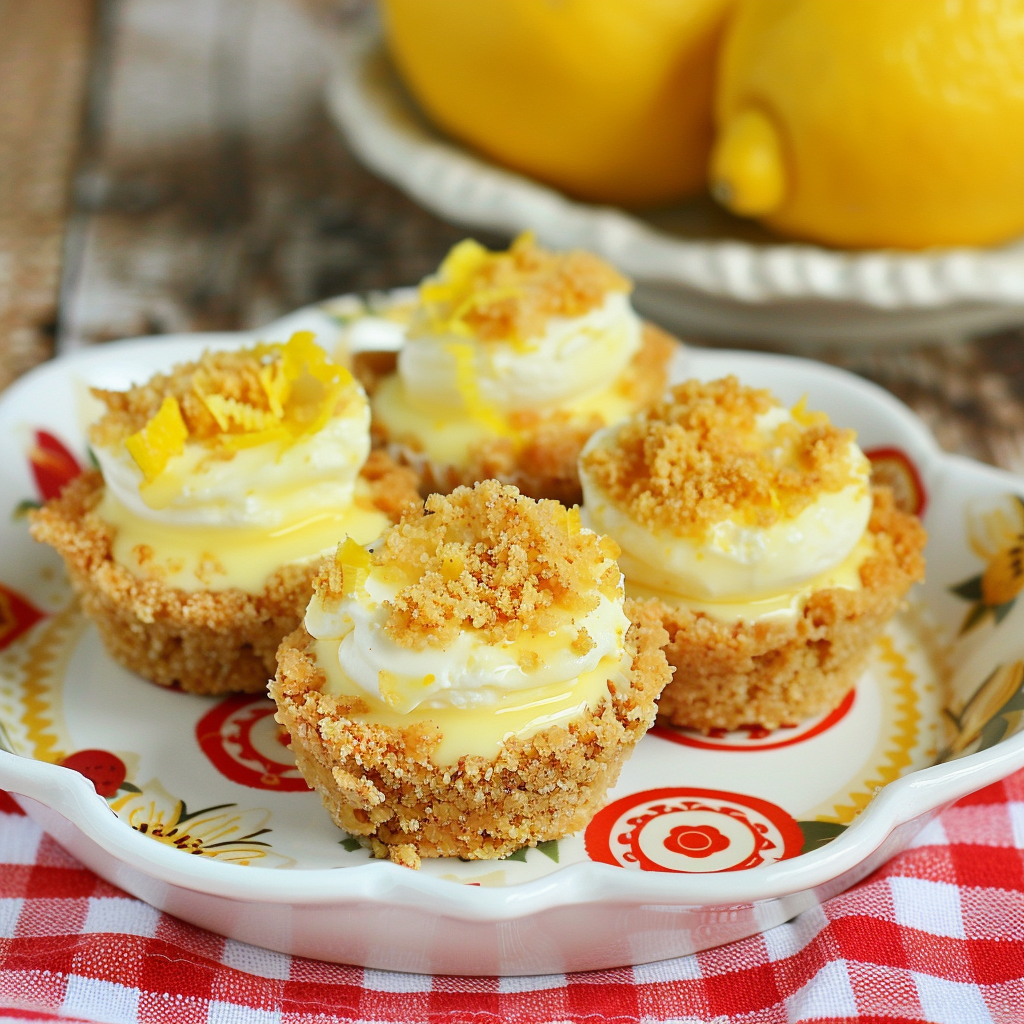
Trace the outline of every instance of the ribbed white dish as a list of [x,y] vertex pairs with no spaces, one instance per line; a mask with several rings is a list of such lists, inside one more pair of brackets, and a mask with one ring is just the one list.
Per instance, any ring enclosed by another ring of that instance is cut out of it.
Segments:
[[645,220],[617,209],[579,203],[524,176],[500,168],[446,138],[428,124],[400,84],[378,41],[371,39],[340,54],[327,93],[329,109],[357,155],[374,171],[396,184],[428,209],[458,224],[510,235],[531,228],[550,247],[583,247],[603,255],[636,280],[638,309],[654,320],[689,336],[796,344],[960,340],[968,335],[1024,322],[1024,242],[1000,248],[940,250],[911,253],[888,251],[843,252],[810,245],[747,241],[728,237],[681,237],[651,226],[674,219],[705,224],[719,236],[732,231],[752,235],[750,227],[697,205],[676,215],[668,211]]

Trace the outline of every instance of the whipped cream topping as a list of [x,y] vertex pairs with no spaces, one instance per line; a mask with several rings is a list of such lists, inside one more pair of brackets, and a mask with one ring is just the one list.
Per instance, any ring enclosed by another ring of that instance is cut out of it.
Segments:
[[610,291],[601,305],[578,317],[549,317],[544,334],[523,340],[480,341],[460,335],[410,331],[398,357],[398,369],[407,402],[423,410],[449,414],[457,410],[468,410],[473,401],[501,413],[545,409],[567,403],[610,386],[640,347],[642,326],[625,292]]
[[[851,482],[840,490],[820,493],[801,512],[764,527],[725,520],[716,523],[700,538],[642,525],[615,504],[586,469],[585,456],[599,446],[614,446],[620,425],[604,428],[591,437],[581,456],[580,472],[584,498],[583,520],[590,528],[613,537],[622,550],[618,560],[628,582],[676,596],[705,602],[749,600],[795,590],[843,565],[863,537],[871,512],[870,463],[853,441],[845,454]],[[778,407],[759,417],[758,428],[765,438],[791,414]]]
[[[602,594],[597,608],[576,620],[568,616],[562,626],[545,634],[525,634],[512,643],[490,644],[475,629],[463,630],[449,646],[412,649],[398,645],[383,632],[389,612],[384,603],[394,597],[400,587],[375,568],[358,595],[336,599],[326,607],[321,594],[314,595],[305,615],[306,630],[317,640],[338,640],[337,659],[346,677],[363,693],[402,714],[419,709],[472,709],[494,706],[512,694],[547,689],[560,693],[579,677],[594,671],[605,658],[628,665],[624,643],[629,621],[623,610],[621,588],[615,601]],[[571,648],[582,627],[594,641],[590,649],[578,653]]]
[[124,444],[93,447],[107,488],[122,505],[137,516],[165,525],[275,528],[322,510],[347,507],[352,501],[357,476],[369,453],[370,409],[363,390],[353,383],[347,401],[322,429],[286,446],[277,440],[238,450],[226,459],[202,442],[189,441],[181,455],[174,456],[158,479],[149,485]]

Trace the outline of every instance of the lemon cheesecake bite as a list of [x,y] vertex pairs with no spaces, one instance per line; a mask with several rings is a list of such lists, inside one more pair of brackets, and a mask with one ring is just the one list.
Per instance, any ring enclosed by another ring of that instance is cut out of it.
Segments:
[[596,429],[626,417],[664,392],[674,339],[640,320],[630,304],[631,284],[597,256],[581,251],[553,253],[538,247],[529,235],[523,235],[505,252],[491,252],[469,239],[453,247],[436,274],[422,282],[393,373],[381,375],[381,361],[364,354],[359,361],[369,373],[375,437],[422,473],[428,490],[446,491],[492,477],[515,485],[530,496],[576,503],[580,498],[576,461],[583,444]]
[[371,459],[367,397],[348,371],[329,359],[307,331],[282,344],[262,344],[242,350],[211,352],[125,391],[94,391],[107,410],[89,431],[99,470],[86,472],[32,517],[32,533],[61,553],[86,613],[94,620],[111,657],[151,681],[199,693],[263,690],[274,671],[277,644],[300,623],[318,561],[346,534],[364,542],[381,534],[417,496],[415,475],[377,452]]
[[772,728],[831,710],[854,685],[876,636],[898,609],[911,585],[923,577],[925,533],[917,518],[895,509],[889,490],[871,487],[869,462],[857,446],[854,431],[835,428],[823,413],[782,406],[768,391],[748,388],[731,377],[709,383],[690,381],[674,388],[663,401],[624,423],[595,434],[580,456],[585,523],[617,540],[628,594],[656,611],[671,638],[665,652],[675,672],[659,703],[659,715],[672,724],[707,731],[756,724]]
[[670,678],[662,647],[667,637],[655,615],[625,603],[614,543],[580,527],[578,516],[554,501],[529,499],[512,486],[488,481],[429,498],[366,550],[349,539],[319,571],[303,626],[283,642],[271,691],[300,769],[339,827],[366,840],[378,856],[417,867],[420,857],[494,858],[575,832],[598,810],[633,747],[654,720],[656,698]]

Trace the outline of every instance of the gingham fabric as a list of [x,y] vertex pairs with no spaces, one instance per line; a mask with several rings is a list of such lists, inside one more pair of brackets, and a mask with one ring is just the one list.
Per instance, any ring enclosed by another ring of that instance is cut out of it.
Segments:
[[1024,772],[961,801],[926,828],[915,845],[854,889],[760,936],[705,953],[647,966],[594,973],[523,978],[466,978],[394,974],[295,958],[231,941],[182,923],[122,893],[79,865],[0,793],[0,1023],[50,1020],[112,1024],[308,1024],[379,1022],[427,1024],[510,1024],[684,1022],[698,1024],[795,1024],[801,1022],[1020,1024],[1024,1021]]

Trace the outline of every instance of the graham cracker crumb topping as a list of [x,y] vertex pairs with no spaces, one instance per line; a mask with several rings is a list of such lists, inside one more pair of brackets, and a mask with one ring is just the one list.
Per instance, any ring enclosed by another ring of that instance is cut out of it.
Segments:
[[848,448],[855,438],[853,430],[834,428],[823,413],[806,412],[801,401],[778,426],[759,429],[758,418],[779,405],[767,390],[747,387],[731,376],[709,383],[692,380],[674,387],[666,398],[621,426],[613,445],[596,447],[583,458],[583,467],[613,502],[645,527],[667,529],[679,535],[701,535],[714,525],[727,519],[762,528],[798,514],[822,493],[835,492],[856,481]]
[[[401,585],[393,600],[385,603],[390,613],[384,630],[395,643],[411,649],[451,644],[462,630],[480,630],[488,643],[512,642],[525,632],[545,632],[564,626],[567,617],[580,617],[597,608],[601,592],[611,599],[621,596],[617,546],[609,539],[580,529],[578,513],[552,500],[537,501],[520,494],[517,488],[489,480],[471,487],[460,487],[447,496],[432,494],[423,507],[406,514],[399,525],[391,529],[370,553],[368,571],[394,575]],[[324,565],[314,585],[323,598],[352,593],[353,571],[340,548],[339,558]]]
[[287,439],[318,430],[341,404],[357,392],[349,372],[326,357],[309,332],[298,332],[285,344],[260,344],[236,351],[206,351],[199,360],[176,365],[169,373],[157,373],[145,383],[120,392],[94,388],[91,392],[107,406],[107,413],[89,429],[90,440],[98,446],[112,446],[144,430],[155,419],[171,398],[176,403],[188,440],[205,442],[229,440],[234,448],[278,438]]
[[147,382],[120,392],[94,388],[91,392],[107,406],[107,414],[90,428],[90,438],[94,444],[109,446],[142,429],[158,412],[165,398],[176,398],[190,438],[209,439],[221,433],[221,428],[194,386],[198,384],[202,392],[217,394],[264,411],[270,412],[269,399],[259,380],[260,361],[249,351],[207,352],[198,361],[176,365],[168,374],[157,373]]
[[609,292],[631,290],[631,283],[597,255],[580,250],[553,253],[538,246],[530,233],[520,235],[506,252],[490,252],[471,239],[454,246],[435,275],[426,279],[420,287],[420,306],[410,328],[410,336],[427,333],[455,333],[485,341],[522,341],[543,333],[549,317],[580,317],[603,304]]

